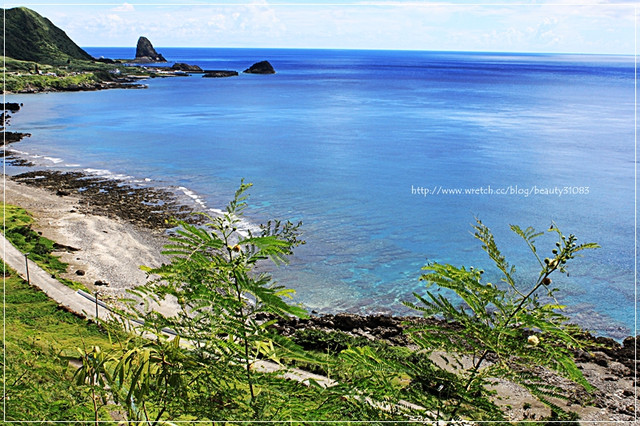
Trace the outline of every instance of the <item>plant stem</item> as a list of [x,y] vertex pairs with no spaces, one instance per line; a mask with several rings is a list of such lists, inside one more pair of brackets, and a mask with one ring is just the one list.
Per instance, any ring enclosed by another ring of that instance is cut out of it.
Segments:
[[515,316],[523,307],[526,301],[542,286],[544,281],[556,268],[553,268],[545,273],[542,277],[540,277],[537,283],[528,294],[524,296],[517,307],[511,313],[504,322],[503,327],[506,327],[509,323]]
[[145,402],[143,400],[142,405],[143,411],[146,419],[146,423],[150,423],[150,418],[148,414]]
[[166,404],[160,411],[157,416],[155,420],[152,425],[153,426],[157,425],[163,413],[164,413],[166,409]]
[[[246,330],[244,326],[246,319],[241,312],[240,317],[242,321],[241,332],[242,330],[242,337],[244,345],[245,361],[245,365],[248,383],[250,391],[251,398],[252,404],[255,398],[250,367],[249,352],[249,347],[247,335]],[[241,296],[239,289],[238,290],[238,299],[240,303],[242,301]],[[234,281],[237,288],[237,279],[234,278]],[[239,308],[242,312],[242,307]]]
[[[233,277],[233,282],[235,289],[237,299],[239,303],[239,311],[236,317],[241,320],[241,330],[244,349],[244,353],[246,374],[250,392],[252,406],[255,398],[250,367],[248,339],[245,326],[246,318],[243,312],[242,293],[236,274],[234,272]],[[225,245],[226,245],[230,263],[233,264],[234,256],[233,258],[233,253],[229,245],[228,235],[224,235]]]
[[91,389],[92,393],[92,398],[94,409],[94,417],[95,425],[98,426],[99,426],[98,408],[97,405],[94,385]]
[[[465,392],[468,391],[473,381],[476,377],[480,367],[486,356],[488,355],[489,351],[487,348],[475,364],[472,371],[471,375],[468,380],[465,386]],[[453,418],[462,404],[462,399],[460,399],[451,414],[451,418]]]

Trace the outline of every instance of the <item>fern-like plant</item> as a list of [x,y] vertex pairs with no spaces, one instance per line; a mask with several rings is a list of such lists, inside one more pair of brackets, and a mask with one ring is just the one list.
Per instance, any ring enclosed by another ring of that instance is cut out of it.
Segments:
[[442,415],[446,420],[464,417],[477,418],[479,412],[493,410],[487,385],[494,379],[506,379],[523,386],[561,418],[570,417],[552,399],[565,397],[561,390],[541,377],[538,368],[543,367],[554,371],[589,390],[593,389],[573,362],[572,350],[586,345],[579,337],[580,330],[567,322],[568,318],[561,314],[563,307],[555,301],[554,294],[558,289],[552,285],[551,275],[555,273],[567,273],[567,263],[582,251],[599,247],[595,243],[577,244],[575,235],[564,236],[554,225],[548,230],[558,235],[558,242],[548,258],[540,259],[534,240],[544,234],[530,227],[524,230],[512,224],[511,229],[524,240],[541,268],[532,284],[517,282],[515,267],[509,264],[498,248],[490,229],[477,219],[473,233],[501,273],[503,283],[498,284],[483,282],[483,270],[453,266],[449,264],[431,263],[423,268],[426,272],[420,279],[427,282],[427,288],[442,288],[452,290],[463,300],[459,305],[443,295],[429,289],[426,296],[415,294],[419,302],[405,304],[423,313],[425,317],[435,317],[443,320],[409,328],[409,334],[417,345],[429,351],[442,351],[460,380],[455,393],[443,402]]
[[284,262],[294,247],[305,242],[299,239],[299,223],[271,221],[261,227],[257,235],[249,229],[241,230],[241,218],[246,207],[246,191],[252,186],[243,182],[222,216],[214,217],[205,215],[206,224],[194,225],[182,222],[164,253],[171,256],[171,262],[158,268],[144,268],[150,275],[158,277],[134,292],[144,300],[161,303],[167,296],[177,302],[180,311],[176,317],[166,317],[156,313],[145,315],[146,327],[154,327],[158,332],[163,328],[169,328],[191,345],[196,356],[205,364],[223,366],[229,379],[219,385],[234,397],[228,404],[246,404],[248,412],[253,412],[256,419],[265,415],[259,399],[267,394],[260,386],[254,364],[258,359],[268,359],[279,363],[283,357],[304,357],[303,353],[287,339],[280,337],[270,328],[271,322],[260,321],[257,314],[266,313],[280,317],[293,316],[306,317],[306,311],[300,307],[286,303],[282,298],[291,298],[294,291],[275,284],[269,274],[257,270],[259,261],[270,260],[277,264]]

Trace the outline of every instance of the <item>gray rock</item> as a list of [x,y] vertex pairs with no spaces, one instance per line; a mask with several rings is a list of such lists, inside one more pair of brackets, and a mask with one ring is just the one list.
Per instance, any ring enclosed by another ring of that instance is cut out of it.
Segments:
[[135,62],[167,62],[165,58],[155,50],[153,46],[149,40],[145,37],[140,37],[137,44]]
[[221,78],[225,77],[238,76],[238,72],[237,71],[227,70],[206,70],[204,75],[203,76],[203,77],[212,78]]
[[202,68],[196,65],[192,65],[184,63],[176,63],[170,68],[173,70],[179,71],[194,72],[203,72]]
[[272,65],[267,61],[262,61],[252,65],[251,67],[243,71],[244,73],[261,74],[275,74],[275,71]]

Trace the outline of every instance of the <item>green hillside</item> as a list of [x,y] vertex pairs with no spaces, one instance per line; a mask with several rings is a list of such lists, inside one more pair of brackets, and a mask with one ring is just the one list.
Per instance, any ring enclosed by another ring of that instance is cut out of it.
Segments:
[[69,59],[86,60],[93,60],[91,56],[72,41],[63,30],[57,27],[48,19],[43,17],[34,11],[23,7],[5,9],[4,34],[0,33],[0,42],[5,42],[5,56],[26,61],[31,61],[48,64],[57,64],[66,63]]

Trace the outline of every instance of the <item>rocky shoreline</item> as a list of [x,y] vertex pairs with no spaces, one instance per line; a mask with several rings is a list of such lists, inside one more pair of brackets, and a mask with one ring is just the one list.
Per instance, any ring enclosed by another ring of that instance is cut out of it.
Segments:
[[194,221],[193,208],[179,202],[176,195],[168,190],[149,186],[135,187],[121,180],[104,178],[80,172],[65,172],[45,170],[39,170],[19,174],[11,178],[16,182],[46,189],[59,196],[77,196],[79,200],[78,206],[82,213],[104,216],[112,219],[117,218],[141,227],[157,230],[163,230],[173,227],[176,220]]
[[125,78],[118,81],[107,82],[107,81],[76,84],[71,84],[64,87],[45,87],[41,88],[27,85],[24,89],[14,92],[20,94],[29,94],[53,92],[69,92],[94,91],[112,89],[144,89],[148,87],[146,85],[137,83],[138,79],[130,78]]
[[[21,141],[24,137],[30,137],[31,133],[14,132],[6,130],[6,128],[10,122],[11,116],[8,112],[17,113],[23,104],[13,103],[2,103],[2,110],[0,113],[0,123],[1,139],[0,143],[2,146]],[[23,159],[20,159],[11,152],[3,148],[1,155],[5,160],[13,160],[20,165],[31,165]]]
[[[636,374],[638,362],[635,357],[637,337],[629,336],[621,344],[610,338],[593,336],[588,334],[584,337],[595,345],[590,351],[577,350],[574,352],[577,365],[587,379],[597,390],[589,395],[579,386],[549,371],[541,369],[537,372],[551,384],[560,387],[568,397],[564,409],[578,413],[582,421],[602,421],[630,422],[636,418]],[[412,343],[404,332],[407,328],[427,324],[437,323],[445,328],[453,326],[436,319],[416,317],[395,317],[384,315],[361,315],[345,313],[314,315],[307,319],[278,320],[272,327],[281,335],[293,337],[301,331],[315,330],[327,333],[344,333],[350,336],[364,338],[370,341],[381,340],[396,346],[412,347]],[[544,418],[548,413],[545,407],[536,404],[523,393],[508,404],[512,407],[508,412],[512,420],[532,420]],[[512,384],[503,384],[498,389],[498,396],[505,399],[512,393],[523,392]],[[330,350],[326,342],[312,341],[313,348],[306,348],[322,351]],[[587,400],[591,400],[590,405],[583,406]]]
[[[64,173],[52,171],[30,171],[11,178],[17,183],[44,189],[59,198],[76,197],[78,201],[75,207],[82,213],[101,216],[126,222],[141,228],[154,230],[160,233],[170,227],[171,217],[189,218],[191,210],[177,203],[174,195],[166,190],[150,188],[133,188],[120,181],[88,176],[82,173]],[[549,382],[561,387],[571,396],[565,409],[577,412],[583,420],[631,421],[635,415],[635,375],[637,363],[635,359],[635,338],[627,337],[621,344],[609,338],[590,336],[593,341],[602,346],[589,352],[576,351],[577,364],[587,379],[598,390],[591,396],[575,385],[550,372],[540,372]],[[279,320],[273,327],[282,335],[291,336],[302,330],[317,330],[328,333],[338,332],[371,340],[382,340],[392,345],[412,347],[404,331],[408,326],[437,320],[414,317],[394,317],[382,315],[365,316],[347,313],[333,315],[313,313],[309,319]],[[511,389],[512,384],[501,384],[507,394],[517,391],[523,393],[508,405],[519,408],[508,411],[514,420],[544,418],[548,413],[545,407],[535,404],[535,400],[520,389]],[[324,350],[320,343],[314,342],[314,350]],[[581,406],[587,399],[591,399],[591,406]],[[111,282],[112,278],[98,279],[103,282]]]
[[[341,331],[352,336],[363,337],[372,340],[384,340],[394,345],[403,346],[410,346],[410,342],[404,331],[410,326],[424,324],[441,324],[443,322],[430,318],[403,316],[398,317],[379,314],[362,316],[357,314],[341,313],[333,314],[312,315],[309,319],[294,318],[287,320],[280,320],[273,326],[281,335],[292,336],[298,330],[308,329],[324,331]],[[611,338],[594,336],[587,333],[585,339],[601,346],[594,352],[575,351],[576,357],[579,362],[592,362],[605,367],[612,363],[622,364],[625,368],[618,367],[615,373],[621,377],[633,377],[636,366],[635,353],[635,338],[629,335],[621,344]]]

